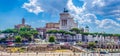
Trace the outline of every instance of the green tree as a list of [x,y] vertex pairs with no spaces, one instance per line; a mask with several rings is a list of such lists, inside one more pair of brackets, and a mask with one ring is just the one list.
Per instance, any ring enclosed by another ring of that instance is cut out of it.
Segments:
[[2,33],[1,29],[0,31],[0,35]]
[[2,33],[17,33],[18,32],[17,29],[5,29],[7,30],[3,30]]
[[96,45],[98,42],[99,41],[95,41]]
[[52,32],[53,31],[50,30],[46,31],[46,33],[51,34]]
[[79,45],[81,46],[83,43],[80,41],[76,44]]
[[6,40],[6,38],[2,38],[1,37],[0,42],[5,42]]
[[29,31],[21,31],[20,30],[19,35],[25,38],[27,38],[31,37],[31,35]]
[[51,34],[55,34],[58,33],[58,30],[49,30],[45,33]]
[[20,31],[30,31],[32,29],[29,27],[22,27],[21,26]]
[[20,31],[19,34],[20,36],[29,40],[30,41],[32,41],[32,33],[31,35],[29,31]]
[[17,29],[8,29],[4,30],[0,33],[6,33],[9,34],[5,36],[7,37],[15,37],[13,36],[17,35],[18,32]]
[[20,43],[22,40],[21,36],[15,36],[15,41],[16,43]]
[[87,32],[83,33],[80,33],[84,35],[89,35],[89,33]]
[[81,30],[77,28],[73,28],[69,31],[74,32],[77,34],[81,33]]
[[63,35],[67,32],[66,31],[62,30],[59,30],[58,33]]
[[38,33],[38,31],[36,30],[30,30],[30,34],[34,35],[33,36],[33,37],[37,37]]
[[30,41],[34,40],[35,37],[38,37],[38,31],[28,27],[21,27],[18,33],[19,33],[20,36],[29,40]]
[[55,37],[54,36],[50,36],[49,38],[49,42],[52,42],[50,43],[55,42]]

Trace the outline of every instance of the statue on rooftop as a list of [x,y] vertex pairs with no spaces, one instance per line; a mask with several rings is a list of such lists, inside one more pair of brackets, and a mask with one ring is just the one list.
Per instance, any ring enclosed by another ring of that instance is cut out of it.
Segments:
[[65,8],[64,8],[64,12],[70,12]]

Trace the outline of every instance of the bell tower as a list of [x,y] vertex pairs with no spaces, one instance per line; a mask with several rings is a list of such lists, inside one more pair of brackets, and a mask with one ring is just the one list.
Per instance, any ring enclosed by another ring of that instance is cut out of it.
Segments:
[[25,25],[25,20],[26,19],[22,18],[22,24]]

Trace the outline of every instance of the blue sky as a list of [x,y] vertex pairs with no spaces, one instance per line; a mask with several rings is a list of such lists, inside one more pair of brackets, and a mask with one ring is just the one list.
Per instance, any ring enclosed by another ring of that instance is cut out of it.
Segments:
[[59,12],[60,14],[63,10],[63,8],[67,8],[71,14],[74,18],[74,20],[78,21],[80,27],[85,27],[87,24],[90,28],[90,32],[104,32],[102,31],[109,33],[120,33],[120,0],[0,0],[0,30],[3,30],[9,28],[14,28],[14,25],[20,24],[23,17],[26,19],[26,24],[28,24],[35,28],[38,27],[44,27],[46,22],[58,22],[59,20]]

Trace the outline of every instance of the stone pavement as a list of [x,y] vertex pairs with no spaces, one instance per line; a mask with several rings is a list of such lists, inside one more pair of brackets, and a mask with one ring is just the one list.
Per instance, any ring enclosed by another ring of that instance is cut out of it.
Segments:
[[[72,53],[7,53],[3,52],[5,53],[0,53],[0,56],[98,56],[100,55],[97,53],[93,53],[95,54],[91,53],[74,53],[76,54]],[[120,56],[120,53],[111,53],[113,54],[110,53],[108,54],[101,54],[100,56]]]

